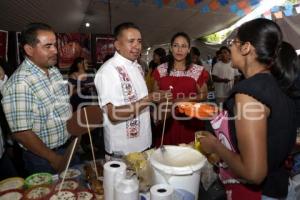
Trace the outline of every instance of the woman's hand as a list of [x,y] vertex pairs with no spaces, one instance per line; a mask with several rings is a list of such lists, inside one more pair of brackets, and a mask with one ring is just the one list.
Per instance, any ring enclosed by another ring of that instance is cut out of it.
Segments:
[[210,133],[211,134],[206,134],[200,137],[200,141],[201,151],[203,151],[203,153],[208,154],[216,153],[215,150],[216,145],[219,145],[220,143],[218,139],[212,134]]
[[220,157],[219,156],[215,151],[215,146],[221,144],[217,138],[213,135],[210,133],[209,133],[202,136],[200,136],[200,148],[202,153],[206,156],[208,160],[211,164],[215,165],[220,161]]

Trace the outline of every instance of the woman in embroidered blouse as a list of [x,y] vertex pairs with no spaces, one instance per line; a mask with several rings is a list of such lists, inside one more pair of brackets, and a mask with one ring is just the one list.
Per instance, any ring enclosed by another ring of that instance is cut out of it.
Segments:
[[[190,54],[190,38],[185,32],[179,32],[174,35],[171,40],[171,45],[169,58],[167,63],[164,63],[157,67],[153,74],[155,80],[154,85],[154,90],[168,90],[172,85],[173,102],[201,101],[206,99],[207,95],[207,88],[206,81],[208,80],[209,76],[208,72],[201,66],[194,64],[192,64]],[[187,120],[176,120],[173,115],[172,118],[168,118],[166,122],[164,144],[176,145],[182,143],[189,143],[194,140],[194,132],[203,128],[203,123],[200,121],[195,119]],[[154,142],[158,145],[160,141],[160,137],[158,141]],[[173,114],[178,116],[178,112]],[[161,130],[159,127],[157,130]]]
[[[288,184],[289,175],[284,165],[287,158],[295,143],[296,133],[295,116],[295,105],[292,97],[299,95],[298,92],[294,87],[294,83],[299,65],[296,52],[292,46],[286,42],[282,41],[282,33],[278,25],[274,22],[270,20],[260,18],[248,22],[239,27],[236,37],[228,42],[231,50],[233,66],[241,71],[245,77],[244,80],[235,85],[225,103],[225,111],[219,114],[218,118],[218,124],[227,124],[228,128],[226,130],[219,125],[219,127],[213,126],[218,137],[217,138],[210,134],[200,139],[201,143],[201,147],[204,152],[217,154],[221,158],[222,162],[220,166],[220,178],[224,185],[229,199],[257,200],[276,199],[285,199],[288,192]],[[232,120],[222,116],[226,115],[226,111]]]

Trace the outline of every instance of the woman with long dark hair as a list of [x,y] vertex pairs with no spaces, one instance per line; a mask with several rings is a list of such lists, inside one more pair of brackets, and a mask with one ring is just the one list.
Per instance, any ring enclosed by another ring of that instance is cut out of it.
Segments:
[[146,82],[149,93],[153,91],[154,83],[153,73],[156,68],[161,64],[165,62],[166,58],[166,51],[162,48],[156,48],[153,52],[153,58],[150,62],[149,65],[149,69],[145,77]]
[[[153,74],[155,81],[154,90],[168,90],[171,86],[174,102],[188,102],[192,101],[197,102],[207,99],[207,87],[206,83],[209,77],[208,72],[204,70],[204,67],[192,63],[191,61],[190,52],[191,44],[189,36],[183,32],[179,32],[174,35],[171,40],[170,54],[167,62],[162,64],[157,67]],[[202,129],[204,124],[201,124],[199,120],[194,119],[190,120],[176,120],[174,115],[166,121],[164,144],[172,144],[174,145],[182,143],[189,143],[194,140],[194,135],[195,131]],[[173,113],[177,116],[179,114]]]
[[81,104],[86,104],[86,103],[91,101],[91,91],[94,87],[93,81],[93,77],[87,74],[88,63],[87,60],[82,57],[77,57],[73,62],[71,66],[68,74],[69,76],[70,89],[70,93],[71,97],[70,98],[70,102],[73,108],[73,111],[76,111],[80,105]]
[[227,193],[228,199],[241,199],[245,200],[268,199],[279,199],[287,197],[288,187],[288,173],[284,166],[284,162],[291,151],[295,143],[296,134],[295,115],[295,105],[293,99],[298,94],[294,87],[294,81],[296,77],[299,66],[299,62],[295,51],[293,47],[282,39],[282,33],[278,25],[273,21],[259,18],[248,22],[239,27],[235,38],[228,42],[232,55],[232,63],[233,67],[239,69],[245,77],[244,80],[235,85],[225,103],[225,111],[220,113],[218,117],[211,122],[219,140],[211,134],[200,139],[202,150],[208,154],[215,154],[220,157],[220,178],[224,184]]

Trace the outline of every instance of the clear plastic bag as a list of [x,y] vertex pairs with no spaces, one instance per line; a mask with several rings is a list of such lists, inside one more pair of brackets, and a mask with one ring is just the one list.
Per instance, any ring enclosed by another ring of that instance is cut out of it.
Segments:
[[153,183],[152,176],[153,178],[153,170],[150,163],[148,159],[150,154],[148,156],[148,152],[139,153],[137,152],[133,152],[135,153],[131,153],[126,156],[125,157],[125,164],[126,162],[128,168],[133,170],[136,174],[138,178],[139,182],[139,188],[140,192],[148,192]]
[[213,169],[213,165],[212,165],[207,161],[201,170],[201,181],[203,188],[207,191],[210,186],[215,182],[218,177],[218,176]]

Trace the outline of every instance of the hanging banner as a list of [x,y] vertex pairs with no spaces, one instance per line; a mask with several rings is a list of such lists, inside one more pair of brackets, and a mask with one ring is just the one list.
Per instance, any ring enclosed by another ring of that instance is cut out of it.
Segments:
[[7,56],[8,42],[8,31],[0,30],[0,58],[6,60],[7,60]]
[[97,63],[103,63],[106,59],[108,56],[112,56],[113,55],[115,51],[114,44],[114,37],[112,36],[98,36],[100,37],[96,37],[96,52],[95,54]]
[[74,59],[78,57],[83,57],[88,60],[89,63],[91,63],[91,35],[89,34],[73,33],[59,33],[58,35],[57,33],[58,51],[58,55],[59,61],[58,66],[61,68],[69,68],[72,64]]

